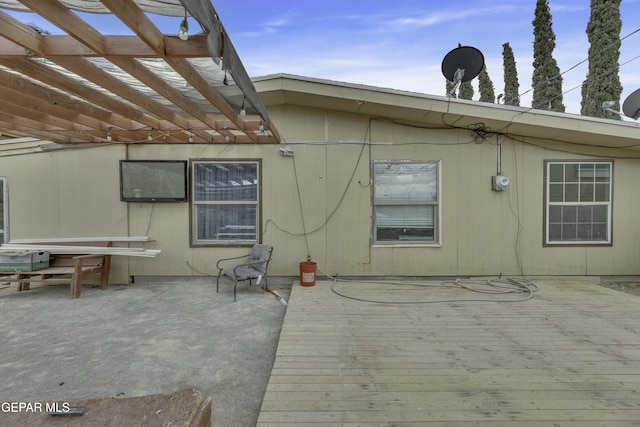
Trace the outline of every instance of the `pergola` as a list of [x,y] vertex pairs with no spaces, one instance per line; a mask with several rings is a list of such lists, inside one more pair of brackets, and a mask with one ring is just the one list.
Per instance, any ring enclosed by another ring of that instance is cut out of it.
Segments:
[[[210,1],[201,0],[0,0],[0,133],[15,136],[37,138],[63,144],[76,143],[280,143],[280,135],[271,120]],[[126,25],[135,35],[106,35],[83,19],[85,12],[111,15]],[[183,19],[192,26],[188,38],[165,34],[154,23],[154,16],[176,16],[176,34]],[[55,34],[20,21],[6,11],[33,12],[66,33]],[[196,23],[200,27],[197,34],[192,30]]]

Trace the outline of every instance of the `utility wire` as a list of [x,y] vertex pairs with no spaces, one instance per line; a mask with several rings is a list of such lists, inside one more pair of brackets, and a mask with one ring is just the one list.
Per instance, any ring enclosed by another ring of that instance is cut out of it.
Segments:
[[[293,160],[294,174],[294,178],[299,201],[303,232],[301,233],[295,233],[287,230],[281,227],[273,220],[268,220],[267,224],[272,222],[277,229],[291,236],[304,236],[308,254],[310,258],[310,251],[307,236],[316,233],[325,227],[341,206],[352,183],[356,174],[366,148],[367,144],[366,140],[367,136],[365,134],[365,138],[361,145],[361,149],[357,160],[350,177],[340,198],[335,207],[323,222],[313,230],[307,232],[305,223],[302,198],[299,179],[298,177],[295,160],[295,155]],[[367,135],[369,134],[371,125],[369,124],[367,131]]]
[[296,166],[295,155],[293,159],[293,164],[294,176],[297,192],[300,210],[301,219],[302,223],[303,230],[303,234],[307,251],[307,260],[310,261],[311,259],[311,254],[310,249],[307,232],[306,231],[305,218],[302,199],[297,170]]
[[[500,133],[509,128],[517,116],[521,115],[534,109],[532,106],[525,109],[515,114],[507,125],[497,131]],[[553,77],[553,79],[558,78],[588,61],[588,57],[573,66]],[[623,66],[635,60],[640,57],[639,55],[623,63],[610,72],[617,72]],[[544,81],[522,93],[518,95],[519,99],[523,95],[533,91],[538,85],[549,83]],[[597,56],[614,46],[611,44],[604,47],[599,51],[595,52],[593,56]],[[622,41],[637,33],[640,33],[640,27],[620,39]],[[562,96],[567,93],[583,86],[584,82],[568,91],[563,92]],[[557,96],[545,101],[544,105],[557,98]]]
[[[459,278],[441,282],[432,282],[392,281],[356,280],[342,279],[337,275],[331,276],[318,267],[316,267],[319,272],[333,281],[331,288],[333,293],[343,298],[369,303],[405,305],[416,304],[455,303],[470,302],[523,302],[533,298],[534,294],[540,289],[533,281],[522,277],[508,278],[499,277],[486,279],[465,279]],[[406,291],[410,289],[426,290],[457,289],[479,294],[508,296],[514,294],[523,296],[507,298],[459,298],[424,300],[405,300],[395,301],[387,299],[371,299],[353,295],[338,289],[338,283],[348,283],[359,284],[351,286],[351,290],[362,289],[361,285],[371,284],[378,285],[388,285]]]
[[[456,303],[469,302],[523,302],[531,299],[538,290],[537,284],[525,278],[504,278],[500,277],[487,279],[458,279],[436,283],[423,282],[421,283],[409,282],[346,280],[335,277],[328,277],[334,280],[331,289],[333,293],[341,297],[367,303],[407,305],[416,304]],[[408,288],[432,290],[453,289],[468,291],[474,293],[494,296],[498,295],[507,296],[514,294],[523,296],[498,298],[494,297],[486,298],[458,298],[423,300],[403,300],[395,301],[388,299],[372,299],[357,296],[338,289],[338,283],[355,283],[349,288],[353,290],[361,290],[363,286],[367,284],[392,286],[407,292]]]
[[[559,78],[565,74],[575,69],[581,65],[589,61],[589,56],[587,58],[570,67],[566,70],[551,78],[553,80]],[[532,91],[542,84],[546,84],[550,81],[544,81],[520,94],[517,96],[520,98],[524,95]],[[593,56],[598,56],[613,46],[613,43],[604,47],[599,51],[598,50]],[[639,32],[640,32],[640,27],[620,39],[620,43],[621,42],[626,39]],[[625,64],[620,64],[618,68],[638,58],[637,56],[631,60],[624,63]],[[545,103],[547,103],[555,98],[546,101]]]

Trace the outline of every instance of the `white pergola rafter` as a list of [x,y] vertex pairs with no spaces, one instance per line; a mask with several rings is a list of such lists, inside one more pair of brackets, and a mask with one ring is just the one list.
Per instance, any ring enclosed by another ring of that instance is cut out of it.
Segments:
[[[135,36],[103,35],[71,10],[69,4],[82,5],[83,1],[47,0],[4,0],[12,8],[32,11],[64,31],[65,35],[50,35],[21,22],[0,9],[0,96],[0,131],[50,140],[61,143],[92,142],[105,142],[108,129],[110,142],[163,143],[225,143],[230,141],[224,136],[233,133],[232,143],[279,143],[280,137],[239,61],[225,61],[225,68],[217,65],[211,53],[209,34],[192,35],[187,41],[163,34],[139,6],[139,1],[147,12],[153,3],[149,0],[101,0],[102,12],[109,11],[133,31]],[[225,86],[221,78],[228,71],[233,77],[233,84]],[[239,115],[239,104],[245,102],[248,115]],[[85,10],[97,7],[96,2],[87,2]],[[174,15],[179,5],[177,1],[170,6]],[[208,66],[198,65],[199,61],[210,61]],[[202,28],[213,28],[210,23]]]

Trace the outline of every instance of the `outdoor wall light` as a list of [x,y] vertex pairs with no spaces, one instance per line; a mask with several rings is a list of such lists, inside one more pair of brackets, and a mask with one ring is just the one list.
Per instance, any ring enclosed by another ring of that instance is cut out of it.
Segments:
[[294,150],[288,145],[283,148],[279,148],[279,154],[284,157],[293,157],[294,155]]
[[187,12],[185,8],[185,16],[181,23],[179,28],[178,35],[179,39],[185,41],[189,39],[187,15]]

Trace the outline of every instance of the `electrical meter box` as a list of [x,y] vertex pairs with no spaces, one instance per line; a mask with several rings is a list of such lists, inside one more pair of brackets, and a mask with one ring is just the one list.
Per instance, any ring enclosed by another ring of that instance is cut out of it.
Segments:
[[48,251],[41,251],[22,250],[18,251],[4,251],[0,252],[0,272],[9,272],[32,271],[48,268],[50,255]]
[[509,182],[509,178],[505,176],[499,175],[497,176],[492,176],[492,190],[497,191],[504,191],[508,188]]

